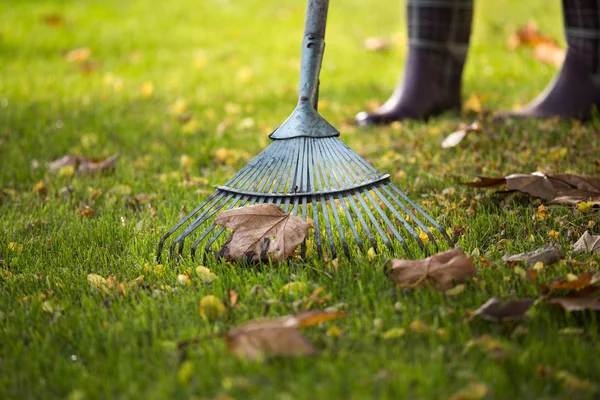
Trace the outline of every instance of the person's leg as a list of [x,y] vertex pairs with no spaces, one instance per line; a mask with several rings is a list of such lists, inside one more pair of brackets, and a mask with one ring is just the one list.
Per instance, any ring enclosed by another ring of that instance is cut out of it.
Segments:
[[391,97],[380,109],[373,113],[360,112],[356,117],[357,123],[362,126],[385,124],[409,118],[416,119],[425,118],[452,109],[461,109],[461,84],[463,67],[466,59],[471,31],[473,8],[473,0],[407,0],[407,11],[409,46],[404,76],[400,81]]
[[547,88],[532,102],[519,111],[504,113],[498,115],[520,118],[530,117],[535,118],[544,118],[555,117],[586,120],[590,118],[593,109],[600,106],[600,0],[562,0],[566,39],[568,47],[564,63],[560,71]]

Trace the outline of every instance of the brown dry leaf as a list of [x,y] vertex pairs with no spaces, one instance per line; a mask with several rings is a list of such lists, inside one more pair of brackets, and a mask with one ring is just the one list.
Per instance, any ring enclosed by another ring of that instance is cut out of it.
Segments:
[[379,37],[369,37],[364,40],[363,46],[366,50],[375,52],[388,50],[392,44],[389,40]]
[[600,235],[590,235],[589,231],[585,231],[578,241],[573,245],[573,250],[575,254],[578,254],[586,252],[595,253],[600,253]]
[[114,168],[114,167],[119,156],[119,152],[110,157],[105,159],[88,158],[80,156],[68,155],[53,161],[48,164],[48,170],[52,172],[59,171],[67,167],[73,167],[77,173],[83,174],[87,174],[99,172]]
[[586,288],[591,285],[594,275],[592,272],[583,272],[580,276],[573,280],[565,279],[559,279],[554,281],[547,286],[551,291],[556,290],[580,290]]
[[564,60],[565,56],[565,50],[561,48],[555,40],[540,33],[535,21],[529,21],[528,23],[520,28],[509,36],[507,44],[510,50],[514,50],[518,47],[523,46],[533,48],[533,52],[534,58],[540,61],[557,66],[560,66]]
[[484,319],[495,322],[502,322],[518,320],[523,318],[526,313],[533,304],[535,300],[533,299],[521,299],[503,302],[497,297],[492,297],[472,314],[474,316],[478,316]]
[[566,296],[558,297],[553,297],[547,300],[548,303],[561,306],[564,310],[569,312],[589,310],[596,311],[600,311],[600,288],[595,286],[590,286],[577,292],[573,292]]
[[245,259],[250,259],[254,261],[263,261],[272,257],[276,260],[284,260],[294,254],[295,250],[306,238],[310,225],[299,217],[293,216],[284,212],[277,206],[273,204],[260,204],[252,206],[238,208],[221,212],[216,218],[215,223],[233,230],[233,234],[229,241],[224,248],[224,256],[226,260]]
[[346,312],[330,312],[318,310],[313,310],[278,318],[253,321],[233,329],[225,334],[224,339],[227,346],[236,356],[250,360],[260,360],[266,357],[275,356],[294,356],[315,354],[315,350],[310,342],[298,332],[298,328],[312,325],[344,316]]
[[509,265],[519,262],[523,262],[529,265],[541,262],[545,265],[551,265],[565,258],[562,251],[550,244],[548,244],[537,250],[530,252],[512,255],[507,254],[501,259]]
[[42,21],[46,24],[56,28],[59,28],[63,26],[65,22],[63,17],[61,15],[57,14],[47,14],[42,17]]
[[479,177],[478,181],[464,184],[474,187],[488,187],[501,185],[505,183],[509,190],[514,190],[547,200],[557,204],[577,204],[581,202],[589,202],[600,207],[600,177],[589,176],[573,174],[547,174],[540,172],[535,172],[531,174],[513,174],[503,178],[499,178]]
[[481,132],[481,125],[476,121],[468,125],[461,122],[458,130],[454,132],[449,135],[442,141],[441,146],[443,148],[449,148],[457,146],[469,133],[474,132]]
[[473,260],[462,253],[462,249],[459,247],[437,254],[422,260],[405,260],[395,259],[388,261],[388,277],[402,288],[415,288],[424,286],[430,284],[435,287],[442,290],[447,290],[453,287],[453,284],[462,282],[476,274],[477,271],[473,264]]

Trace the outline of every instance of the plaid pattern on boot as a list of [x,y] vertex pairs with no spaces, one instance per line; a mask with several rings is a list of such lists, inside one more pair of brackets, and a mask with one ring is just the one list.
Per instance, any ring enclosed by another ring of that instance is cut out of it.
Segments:
[[438,70],[435,74],[438,87],[445,93],[460,92],[463,68],[466,60],[471,32],[473,9],[473,0],[407,0],[407,11],[409,44],[411,48],[423,53],[427,53],[432,60],[432,68]]
[[420,49],[449,51],[458,58],[465,57],[468,49],[472,23],[473,7],[473,0],[407,0],[408,29],[409,43],[412,47]]
[[567,42],[570,49],[576,51],[581,60],[585,62],[592,73],[596,81],[600,82],[600,0],[563,0],[563,12],[565,27],[565,33]]

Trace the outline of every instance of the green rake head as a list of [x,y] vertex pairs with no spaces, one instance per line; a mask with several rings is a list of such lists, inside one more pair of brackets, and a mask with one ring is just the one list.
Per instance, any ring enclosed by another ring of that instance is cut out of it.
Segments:
[[304,255],[313,246],[317,253],[335,259],[341,251],[349,258],[358,251],[365,252],[371,247],[376,250],[382,245],[393,250],[400,248],[410,255],[412,246],[408,243],[413,240],[426,256],[430,247],[437,249],[439,239],[451,244],[450,239],[442,226],[392,183],[389,175],[380,173],[339,139],[340,133],[319,115],[316,109],[318,94],[318,80],[324,49],[324,35],[329,0],[309,0],[302,52],[300,95],[297,107],[284,123],[269,136],[273,142],[223,185],[216,186],[216,191],[161,238],[157,256],[159,260],[165,243],[177,232],[170,245],[170,254],[182,256],[188,236],[194,236],[190,251],[194,256],[200,246],[206,254],[222,254],[229,235],[223,227],[215,225],[214,218],[220,211],[262,203],[274,203],[287,212],[313,221],[314,227],[302,249]]

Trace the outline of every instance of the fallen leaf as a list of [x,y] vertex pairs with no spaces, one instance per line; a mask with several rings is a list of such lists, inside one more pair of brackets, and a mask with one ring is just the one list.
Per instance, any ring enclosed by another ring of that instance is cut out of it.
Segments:
[[566,311],[571,312],[589,310],[596,311],[600,311],[600,288],[595,286],[590,286],[582,290],[573,292],[572,292],[566,296],[556,297],[552,297],[547,300],[547,303],[559,305]]
[[586,252],[595,253],[600,253],[600,235],[590,235],[589,231],[585,231],[578,241],[573,245],[573,250],[575,254],[578,254]]
[[524,193],[547,200],[555,204],[567,204],[576,205],[581,202],[591,203],[596,206],[600,206],[600,177],[589,176],[573,174],[547,174],[540,172],[535,172],[530,174],[514,174],[501,178],[479,177],[478,181],[466,183],[464,184],[474,187],[488,187],[506,184],[507,189]]
[[525,314],[533,304],[535,300],[533,299],[520,299],[503,302],[497,297],[492,297],[474,312],[472,316],[478,316],[484,319],[495,322],[502,322],[518,320],[523,318]]
[[260,204],[251,206],[238,208],[222,212],[215,218],[215,223],[233,230],[233,235],[223,249],[223,254],[226,260],[247,259],[265,261],[271,257],[278,261],[282,261],[294,254],[295,250],[305,239],[308,232],[309,224],[300,218],[284,212],[274,204]]
[[507,43],[509,50],[514,50],[518,47],[523,46],[533,48],[533,54],[535,59],[556,66],[560,66],[564,60],[565,56],[565,50],[558,45],[557,41],[547,36],[540,33],[535,21],[529,21],[527,24],[521,27],[515,32],[510,35]]
[[369,37],[364,40],[363,45],[366,50],[373,51],[375,52],[388,50],[392,44],[389,40],[379,37]]
[[598,385],[586,379],[582,379],[576,376],[571,373],[564,370],[559,370],[561,371],[557,371],[554,377],[562,382],[563,385],[569,389],[576,390],[580,390],[595,391],[598,389]]
[[201,316],[209,320],[214,320],[225,314],[227,310],[225,306],[219,299],[212,295],[208,295],[203,297],[200,301],[199,310]]
[[542,62],[553,65],[559,68],[563,63],[566,55],[565,50],[554,43],[538,43],[534,48],[534,58]]
[[550,244],[548,244],[537,250],[530,252],[511,255],[508,254],[502,257],[502,260],[509,265],[519,262],[523,262],[529,265],[541,262],[545,265],[551,265],[565,258],[561,250]]
[[404,328],[392,328],[382,334],[382,338],[385,340],[394,339],[399,338],[405,335],[406,331]]
[[209,268],[202,266],[198,266],[195,270],[198,276],[202,282],[207,283],[211,283],[219,278],[218,277],[218,276],[212,272],[211,272]]
[[449,135],[442,141],[441,146],[443,148],[449,148],[457,146],[469,133],[474,132],[481,132],[481,125],[476,121],[469,125],[461,123],[458,130],[454,132]]
[[83,48],[79,48],[71,50],[65,54],[65,59],[70,62],[78,63],[82,63],[90,58],[90,57],[92,53],[91,49],[87,47],[81,47]]
[[188,276],[184,274],[180,274],[177,276],[177,280],[180,285],[185,286],[191,286],[192,284],[192,282]]
[[266,357],[277,356],[289,356],[312,355],[316,352],[312,344],[297,330],[300,328],[339,318],[345,315],[345,312],[332,312],[317,310],[311,310],[294,315],[290,315],[278,318],[253,321],[240,326],[231,330],[225,334],[224,339],[227,346],[234,355],[250,360],[260,360]]
[[506,349],[504,344],[490,335],[485,333],[484,335],[480,336],[475,339],[471,339],[466,343],[465,350],[469,350],[473,348],[476,348],[483,351],[487,353],[497,360],[502,360],[506,359]]
[[548,287],[551,291],[556,290],[580,290],[586,288],[592,284],[594,276],[593,272],[584,272],[579,276],[574,279],[560,279],[556,280],[548,285]]
[[473,276],[477,271],[473,264],[473,260],[462,253],[462,249],[459,247],[434,255],[423,260],[406,260],[394,259],[388,262],[388,277],[402,288],[413,288],[420,287],[430,284],[434,287],[444,290],[452,289],[453,283],[460,283]]
[[48,164],[48,170],[52,172],[58,171],[62,171],[66,168],[71,168],[78,173],[83,174],[95,173],[107,170],[114,167],[119,156],[119,152],[110,157],[105,159],[88,158],[80,156],[68,155],[53,161]]
[[467,387],[460,390],[455,393],[449,397],[449,400],[480,400],[486,397],[489,392],[489,389],[487,385],[483,383],[470,383]]
[[228,292],[229,306],[229,307],[233,308],[236,307],[239,299],[239,295],[236,291],[232,289],[228,289],[227,294]]
[[473,92],[465,102],[463,108],[464,111],[469,112],[476,113],[478,114],[482,112],[483,108],[481,102],[481,101],[478,95],[474,93]]
[[282,293],[292,295],[298,295],[304,293],[308,288],[305,282],[290,282],[282,287],[281,290]]
[[47,14],[43,16],[42,21],[46,24],[56,28],[59,28],[63,26],[65,22],[63,17],[61,15],[57,14]]

